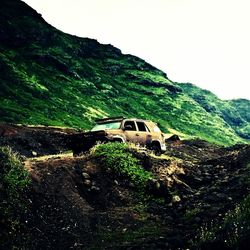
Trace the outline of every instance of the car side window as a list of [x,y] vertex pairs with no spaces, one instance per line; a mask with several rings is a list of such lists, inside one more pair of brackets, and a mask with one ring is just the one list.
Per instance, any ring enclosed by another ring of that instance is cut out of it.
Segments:
[[149,131],[148,130],[146,126],[143,122],[136,122],[138,127],[139,131],[145,132]]
[[136,129],[135,122],[133,121],[126,121],[124,124],[124,129],[127,130],[132,131],[136,131]]

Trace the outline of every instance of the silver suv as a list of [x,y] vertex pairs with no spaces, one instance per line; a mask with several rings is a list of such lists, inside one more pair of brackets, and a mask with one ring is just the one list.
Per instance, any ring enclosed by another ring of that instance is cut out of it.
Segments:
[[96,125],[88,132],[78,134],[72,142],[73,150],[74,154],[79,154],[80,152],[89,150],[97,141],[104,142],[131,142],[145,146],[155,152],[155,154],[159,155],[166,150],[165,138],[164,135],[159,128],[156,123],[151,121],[133,118],[128,119],[123,117],[113,117],[109,118],[100,119],[96,120]]

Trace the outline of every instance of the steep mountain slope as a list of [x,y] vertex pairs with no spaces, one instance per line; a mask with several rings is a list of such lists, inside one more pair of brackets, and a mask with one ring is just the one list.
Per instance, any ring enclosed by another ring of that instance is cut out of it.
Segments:
[[250,101],[248,100],[242,99],[223,101],[216,96],[212,93],[206,90],[201,89],[189,83],[184,84],[179,84],[185,93],[189,95],[192,99],[198,103],[209,113],[215,114],[220,117],[230,125],[241,138],[250,139]]
[[168,79],[167,75],[144,61],[132,55],[123,55],[120,50],[110,45],[102,45],[95,40],[68,35],[47,24],[38,13],[19,0],[2,0],[0,14],[0,35],[1,39],[0,50],[0,82],[1,86],[0,99],[0,121],[19,123],[70,126],[87,129],[91,127],[95,118],[107,116],[120,115],[150,119],[158,122],[163,130],[173,130],[184,136],[200,137],[209,141],[224,144],[231,144],[239,142],[247,142],[249,138],[249,101],[245,100],[237,101],[221,101],[210,93],[205,92],[196,87],[197,93],[201,92],[205,99],[205,104],[194,95],[192,88],[188,85],[175,83]]

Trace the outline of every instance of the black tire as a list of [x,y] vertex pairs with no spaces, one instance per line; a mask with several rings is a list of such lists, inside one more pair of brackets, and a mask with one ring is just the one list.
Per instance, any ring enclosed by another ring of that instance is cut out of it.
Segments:
[[159,145],[155,143],[151,146],[151,149],[156,156],[160,156],[161,154],[161,150],[160,145]]

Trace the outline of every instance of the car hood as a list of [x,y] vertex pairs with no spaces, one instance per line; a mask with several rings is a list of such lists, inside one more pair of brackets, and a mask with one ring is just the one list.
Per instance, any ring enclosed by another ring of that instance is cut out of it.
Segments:
[[107,135],[107,134],[105,130],[99,130],[97,131],[92,131],[84,132],[83,135],[85,137],[93,137],[98,136],[96,137],[103,136]]

